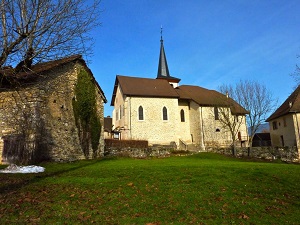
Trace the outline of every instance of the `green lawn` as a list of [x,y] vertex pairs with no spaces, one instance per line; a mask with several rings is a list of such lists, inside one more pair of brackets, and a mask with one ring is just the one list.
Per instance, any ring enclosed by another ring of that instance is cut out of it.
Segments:
[[201,153],[192,156],[176,157],[161,159],[131,159],[125,158],[96,160],[62,164],[56,163],[48,163],[42,164],[46,169],[45,173],[35,174],[0,174],[0,218],[1,224],[89,224],[93,223],[98,224],[300,224],[300,165],[281,163],[253,162],[237,159],[215,154]]

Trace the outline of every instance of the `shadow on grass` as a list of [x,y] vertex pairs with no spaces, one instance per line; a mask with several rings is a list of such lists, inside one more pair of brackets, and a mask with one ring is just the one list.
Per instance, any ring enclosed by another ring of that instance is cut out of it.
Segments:
[[[52,172],[49,172],[45,171],[44,173],[24,174],[14,174],[0,173],[0,179],[2,184],[0,184],[0,195],[5,194],[7,194],[13,192],[26,186],[40,181],[46,178],[57,176],[86,167],[96,164],[103,161],[106,161],[106,159],[103,159],[99,160],[93,160],[90,162],[86,162],[86,161],[81,163],[77,166]],[[3,183],[7,183],[8,184],[3,184]]]

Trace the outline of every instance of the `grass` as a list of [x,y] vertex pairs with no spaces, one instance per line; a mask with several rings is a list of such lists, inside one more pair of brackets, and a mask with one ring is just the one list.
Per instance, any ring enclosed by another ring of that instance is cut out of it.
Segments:
[[39,174],[0,174],[0,218],[1,224],[90,224],[231,224],[299,224],[300,218],[300,166],[293,164],[258,162],[245,161],[211,153],[202,153],[190,156],[159,159],[140,160],[124,158],[105,159],[62,164],[56,163],[47,163],[40,165],[46,167],[46,172]]

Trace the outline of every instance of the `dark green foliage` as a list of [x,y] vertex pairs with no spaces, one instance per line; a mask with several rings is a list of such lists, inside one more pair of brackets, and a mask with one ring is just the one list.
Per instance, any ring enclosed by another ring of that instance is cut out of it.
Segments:
[[96,113],[96,112],[91,115],[91,121],[90,119],[91,125],[91,135],[92,149],[94,150],[94,154],[97,149],[99,144],[99,142],[101,129],[101,125],[100,120]]
[[79,137],[83,151],[86,157],[90,156],[89,155],[89,145],[91,142],[94,155],[98,148],[100,135],[101,131],[101,126],[100,119],[97,114],[96,101],[96,91],[95,86],[88,73],[84,70],[80,70],[75,88],[75,94],[76,98],[72,100],[74,113],[76,123],[79,133]]
[[78,111],[74,114],[76,114],[80,120],[82,125],[86,126],[89,124],[91,116],[96,110],[96,96],[95,87],[90,77],[86,71],[85,70],[81,70],[78,75],[77,82],[75,89],[76,101],[73,102],[77,105],[74,109]]

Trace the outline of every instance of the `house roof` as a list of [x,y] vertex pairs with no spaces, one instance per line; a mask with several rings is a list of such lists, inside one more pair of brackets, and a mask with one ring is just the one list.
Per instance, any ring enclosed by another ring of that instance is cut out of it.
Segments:
[[224,95],[214,90],[211,90],[203,88],[198,86],[186,85],[182,85],[177,88],[176,89],[179,95],[180,95],[180,99],[190,99],[194,101],[198,104],[202,106],[219,106],[230,107],[233,114],[246,114],[250,113],[232,99],[229,96],[228,98]]
[[296,89],[284,102],[270,117],[265,120],[268,122],[277,118],[285,115],[289,113],[296,113],[300,112],[300,84]]
[[117,75],[116,78],[111,102],[111,106],[113,106],[115,100],[117,88],[119,85],[123,95],[139,97],[151,97],[172,98],[179,98],[179,95],[175,90],[169,83],[167,80],[163,79],[154,79],[134,77],[125,76]]
[[22,86],[23,85],[29,83],[31,83],[39,78],[41,74],[54,69],[60,66],[62,66],[72,62],[77,62],[81,63],[93,79],[93,81],[96,85],[99,91],[102,96],[105,103],[107,102],[107,100],[105,96],[103,91],[96,80],[95,79],[92,72],[87,66],[81,55],[75,55],[71,56],[60,59],[47,62],[41,63],[34,65],[29,69],[16,73],[12,67],[7,67],[1,70],[0,71],[0,79],[1,77],[2,81],[0,84],[0,88],[11,88],[13,83],[17,83]]
[[209,90],[198,86],[182,85],[176,88],[172,87],[167,80],[163,79],[154,79],[134,77],[116,75],[116,79],[113,94],[111,102],[111,106],[114,106],[115,99],[118,86],[120,86],[121,91],[123,95],[138,97],[155,97],[174,98],[191,101],[192,100],[198,104],[202,106],[221,106],[230,107],[233,114],[246,114],[249,112],[246,110],[233,100],[218,92],[213,90]]

